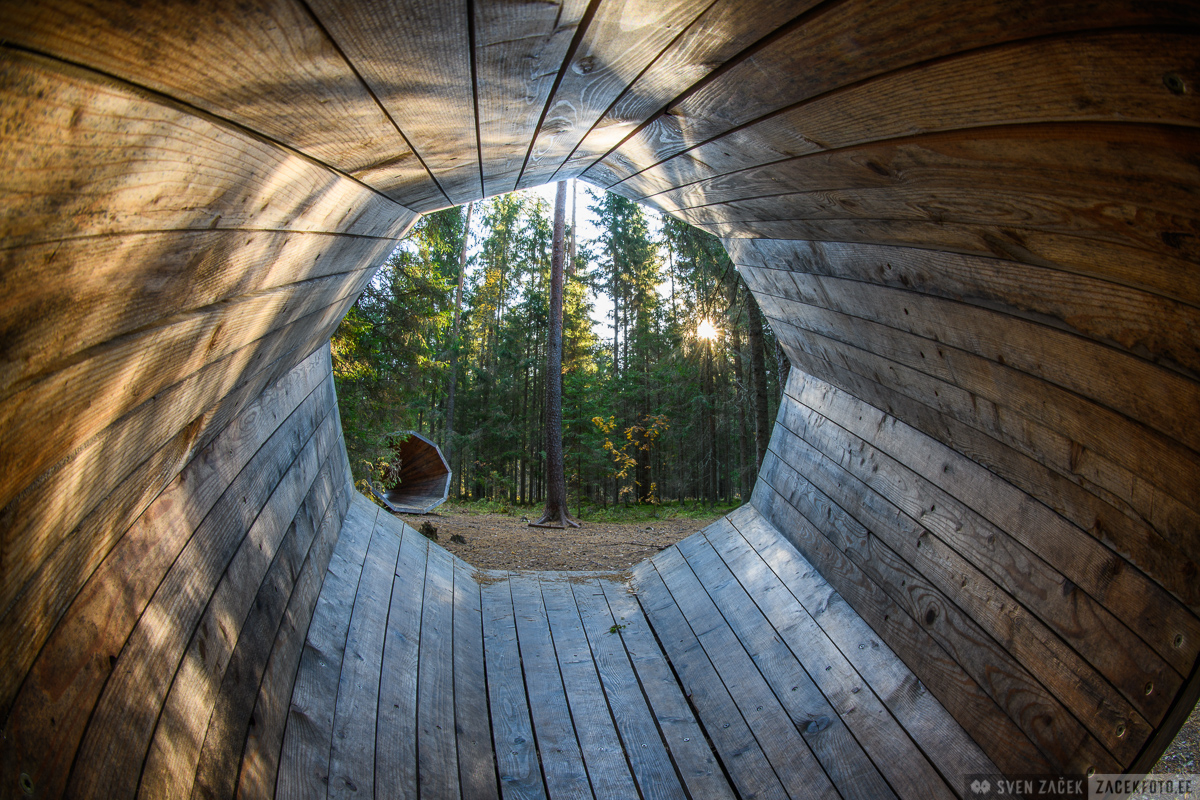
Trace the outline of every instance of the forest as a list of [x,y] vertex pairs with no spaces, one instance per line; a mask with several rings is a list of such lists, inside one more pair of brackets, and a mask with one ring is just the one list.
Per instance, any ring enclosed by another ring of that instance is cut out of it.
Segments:
[[[660,216],[618,195],[572,186],[563,317],[562,412],[567,486],[571,511],[635,504],[678,502],[710,505],[747,499],[768,440],[787,362],[718,239],[678,220]],[[390,434],[416,429],[440,444],[455,473],[450,497],[528,506],[542,502],[545,489],[545,394],[552,207],[535,192],[517,192],[427,215],[415,226],[347,315],[331,341],[346,446],[357,485],[386,478],[391,465]],[[576,222],[580,210],[589,221],[590,238]]]

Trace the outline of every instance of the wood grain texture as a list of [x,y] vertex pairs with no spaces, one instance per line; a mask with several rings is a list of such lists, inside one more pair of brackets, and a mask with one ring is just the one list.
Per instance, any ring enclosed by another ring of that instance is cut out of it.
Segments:
[[[312,0],[310,8],[415,151],[438,186],[440,197],[429,196],[409,206],[423,212],[448,204],[458,205],[480,197],[482,190],[472,81],[469,2],[344,2],[336,0]],[[370,183],[384,182],[384,167],[373,171]],[[406,164],[399,162],[396,185],[401,185]]]
[[290,701],[274,794],[281,798],[324,798],[328,795],[330,756],[339,683],[356,592],[379,509],[364,498],[356,498],[347,515],[308,629]]
[[525,674],[530,713],[548,795],[553,800],[561,798],[592,798],[592,790],[568,704],[537,577],[527,573],[514,573],[509,576],[522,668]]
[[736,0],[717,0],[710,4],[680,32],[667,48],[654,59],[618,97],[587,133],[560,169],[561,175],[579,175],[605,156],[687,89],[705,79],[723,64],[788,21],[803,13],[809,4],[775,0],[756,4],[755,13],[748,18]]
[[625,749],[609,707],[583,626],[569,578],[544,573],[538,578],[565,692],[595,799],[631,797],[639,792],[624,753]]
[[[302,3],[278,0],[249,7],[223,1],[205,7],[204,24],[190,24],[196,9],[183,2],[149,8],[130,1],[98,7],[74,0],[64,0],[36,7],[6,6],[3,18],[12,42],[65,59],[82,62],[135,84],[159,91],[293,147],[346,173],[357,174],[384,191],[420,196],[437,194],[437,188],[378,103]],[[373,172],[380,166],[386,167],[380,181]]]
[[[612,624],[625,626],[617,630],[667,750],[692,798],[732,798],[734,793],[714,752],[709,748],[703,732],[676,679],[635,594],[626,586],[602,580],[597,585],[607,603]],[[598,632],[600,636],[611,636],[611,626]],[[644,792],[651,796],[650,791],[638,778]],[[605,661],[601,657],[600,664],[603,678]],[[602,622],[603,616],[598,608],[598,619]],[[591,638],[591,629],[585,625]],[[577,588],[577,598],[582,594]]]
[[[417,723],[419,659],[422,624],[422,610],[427,568],[428,540],[404,525],[387,617],[381,672],[375,745],[375,775],[381,786],[386,786],[400,796],[417,796]],[[387,520],[381,512],[380,519]]]
[[[273,793],[277,778],[289,703],[297,674],[306,634],[313,617],[324,578],[341,535],[341,530],[356,496],[349,484],[344,482],[318,537],[318,550],[310,550],[276,636],[250,719],[238,770],[236,792],[228,795],[243,798],[266,796]],[[216,763],[221,754],[217,751],[208,762],[203,753],[197,775],[197,784],[203,786],[228,781],[224,766]],[[221,792],[214,788],[212,795],[221,796]],[[348,478],[350,470],[343,468]]]
[[[6,736],[13,744],[3,755],[3,779],[14,782],[19,771],[29,773],[39,787],[61,787],[89,716],[113,665],[108,656],[118,654],[161,580],[187,540],[215,506],[217,516],[228,515],[238,493],[250,485],[251,477],[272,471],[271,459],[281,454],[278,442],[291,442],[294,450],[334,404],[328,361],[317,355],[298,367],[264,394],[182,469],[177,479],[139,516],[109,552],[93,555],[104,560],[74,581],[86,581],[78,595],[73,590],[63,598],[49,580],[34,585],[3,620],[14,648],[5,651],[10,666],[3,674],[13,677],[27,676],[7,715]],[[55,609],[55,602],[66,612],[37,614],[35,610]],[[45,643],[40,652],[29,646]]]
[[[790,651],[733,576],[705,537],[696,536],[681,542],[678,547],[696,577],[778,700],[786,716],[798,730],[839,795],[844,798],[896,798],[895,794],[849,729],[845,721],[816,686],[802,661]],[[731,527],[726,521],[720,520],[704,530],[716,533]]]
[[[605,598],[604,589],[598,582],[573,580],[569,585],[574,597],[583,632],[603,688],[603,693],[621,738],[623,749],[642,796],[654,800],[687,797],[686,790],[676,774],[661,734],[641,689],[621,637],[632,622],[616,621]],[[614,591],[624,591],[624,586],[613,583]]]
[[560,71],[558,84],[547,106],[518,183],[518,188],[536,187],[557,176],[560,180],[574,176],[560,169],[580,142],[612,104],[647,67],[711,4],[711,0],[624,0],[618,3],[601,3],[591,17],[584,33],[570,59]]
[[[452,554],[442,548],[431,546],[429,550],[421,623],[420,663],[418,675],[417,736],[417,764],[420,795],[433,798],[452,798],[461,796],[455,716],[454,637],[454,610],[453,605],[455,572]],[[405,536],[420,535],[405,525]]]
[[[636,588],[639,604],[696,715],[697,721],[710,739],[735,790],[739,795],[766,798],[790,798],[788,793],[706,653],[658,573],[649,562],[643,562],[634,569],[632,586]],[[667,736],[668,746],[673,746],[673,737]]]
[[[1167,3],[1154,7],[1124,2],[1063,4],[1050,9],[1031,3],[980,3],[965,12],[950,2],[898,1],[886,9],[860,1],[823,5],[723,70],[719,79],[702,83],[586,174],[601,185],[610,186],[672,156],[764,118],[782,136],[768,136],[770,150],[791,155],[839,146],[834,125],[798,124],[787,115],[810,106],[831,109],[844,103],[846,132],[861,131],[858,108],[870,114],[866,94],[873,94],[877,116],[889,120],[874,138],[888,138],[886,125],[913,121],[907,114],[926,103],[938,103],[945,119],[945,128],[985,125],[990,114],[953,116],[975,105],[1017,109],[1015,87],[1026,88],[1023,119],[1045,118],[1037,99],[1054,97],[1049,102],[1082,96],[1097,101],[1078,104],[1073,117],[1090,107],[1098,117],[1111,91],[1091,93],[1089,81],[1105,72],[1102,63],[1089,61],[1089,54],[1053,55],[1056,39],[1071,40],[1071,32],[1088,29],[1098,18],[1115,28],[1195,22],[1194,10]],[[1031,63],[1029,54],[983,71],[969,68],[972,58],[1035,47],[1039,50],[1035,82],[1007,84],[984,93],[957,93],[956,102],[942,102],[954,94],[952,72],[961,80],[968,75],[991,75]],[[1154,90],[1136,99],[1136,92],[1123,95],[1140,104],[1149,97],[1170,104]],[[753,153],[755,141],[732,138],[730,145]],[[1191,63],[1175,49],[1174,70]],[[1033,88],[1048,81],[1060,87],[1043,94]],[[1161,70],[1147,87],[1161,88]],[[634,190],[646,195],[646,184],[636,179]],[[858,92],[862,102],[837,96]],[[936,74],[951,82],[924,81]],[[786,74],[791,80],[763,79]],[[1063,90],[1064,82],[1076,88]]]
[[485,197],[514,190],[554,86],[589,4],[584,0],[521,1],[516,4],[499,0],[480,0],[474,4],[476,78],[480,152]]
[[211,642],[215,648],[224,637],[214,618],[205,619],[206,607],[226,569],[251,530],[259,537],[274,539],[281,524],[285,529],[318,472],[321,454],[337,439],[332,417],[326,413],[319,429],[297,432],[266,460],[263,471],[248,477],[248,485],[230,497],[222,515],[209,515],[193,534],[168,571],[115,662],[82,740],[66,791],[76,796],[132,797],[136,793],[139,768],[150,745],[150,739],[181,659],[198,656],[201,642]]
[[787,647],[808,662],[805,671],[847,726],[898,797],[905,798],[931,797],[948,798],[955,796],[955,792],[882,703],[868,678],[874,676],[859,674],[820,626],[771,571],[758,552],[752,549],[731,522],[718,530],[705,530],[705,537]]
[[381,511],[374,525],[348,627],[334,714],[329,764],[328,788],[330,797],[353,797],[360,791],[372,796],[374,791],[375,734],[387,611],[393,586],[401,538],[380,522]]
[[[321,489],[325,496],[315,498],[323,506],[310,518],[296,517],[294,534],[285,540],[259,590],[238,638],[238,643],[226,668],[196,762],[191,797],[234,797],[247,737],[263,679],[276,643],[286,648],[289,630],[279,628],[298,588],[303,591],[302,579],[326,565],[335,543],[340,520],[339,503],[345,492],[340,459],[335,450],[327,458],[326,485]],[[147,781],[144,773],[139,793],[145,793]],[[309,597],[315,603],[314,591]],[[311,521],[312,533],[307,533]]]
[[931,694],[898,656],[847,603],[779,531],[750,504],[728,516],[747,542],[857,671],[864,676],[897,721],[948,781],[952,782],[955,775],[996,772],[996,768],[969,734]]
[[463,797],[498,800],[500,795],[492,737],[483,642],[483,626],[480,587],[476,580],[476,570],[464,561],[454,558],[454,656],[453,669],[455,728],[457,740],[459,779]]

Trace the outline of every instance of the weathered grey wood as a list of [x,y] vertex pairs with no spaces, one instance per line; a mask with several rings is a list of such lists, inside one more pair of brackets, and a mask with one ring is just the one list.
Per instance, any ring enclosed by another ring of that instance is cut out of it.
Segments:
[[549,623],[566,697],[584,761],[596,800],[636,796],[638,790],[624,754],[624,748],[598,675],[592,651],[584,633],[570,578],[543,573],[539,579],[542,597]]
[[[954,775],[995,773],[997,769],[967,732],[932,695],[892,650],[799,553],[753,506],[744,506],[728,517],[769,569],[781,581],[850,664],[863,677],[903,728],[954,789]],[[833,662],[824,674],[824,678],[833,677],[834,667]],[[897,762],[894,766],[903,770],[905,762]]]
[[111,670],[79,746],[66,791],[75,796],[131,797],[137,792],[138,774],[177,668],[199,656],[200,643],[220,634],[216,621],[201,626],[207,606],[227,566],[256,525],[254,540],[276,540],[279,528],[286,528],[317,473],[321,454],[336,437],[332,416],[327,413],[316,432],[300,431],[277,445],[278,450],[268,454],[262,472],[250,477],[249,483],[224,506],[225,514],[211,515],[197,528],[160,583]]
[[[802,736],[839,795],[844,798],[896,798],[895,794],[853,735],[838,711],[833,708],[810,677],[809,672],[820,668],[810,663],[807,667],[787,647],[726,567],[706,537],[694,536],[680,543],[677,548],[770,687],[787,716]],[[720,520],[704,529],[705,535],[722,533],[733,528],[726,520]]]
[[515,8],[511,3],[497,0],[480,0],[474,4],[475,68],[479,129],[479,142],[485,197],[514,190],[557,77],[579,26],[584,19],[589,4],[584,0],[563,0],[553,3],[526,2]]
[[806,660],[805,671],[841,718],[899,798],[933,797],[952,798],[955,792],[881,702],[871,685],[851,665],[833,642],[772,572],[759,555],[745,540],[731,523],[719,529],[710,528],[704,532],[705,537],[786,646]]
[[755,506],[765,518],[779,529],[810,563],[818,565],[822,576],[906,663],[921,681],[968,732],[1000,770],[1008,773],[1031,768],[1051,770],[1052,766],[1020,730],[953,657],[947,652],[852,561],[834,547],[808,520],[763,481],[755,489]]
[[453,670],[455,725],[457,740],[459,780],[464,798],[498,799],[500,795],[496,768],[497,764],[493,747],[484,655],[480,587],[476,580],[476,570],[464,561],[454,557],[454,653]]
[[[419,660],[423,603],[425,588],[428,540],[405,527],[399,550],[387,619],[387,627],[383,650],[375,743],[375,775],[379,785],[404,797],[417,797],[417,717]],[[387,519],[386,514],[380,514],[380,520]]]
[[519,651],[512,596],[507,573],[482,573],[481,598],[484,638],[484,648],[492,728],[500,785],[505,800],[545,798],[546,794],[538,758],[524,680],[516,681],[509,678],[521,671],[521,655]]
[[[420,659],[418,680],[417,735],[418,778],[421,796],[435,798],[460,797],[460,791],[454,701],[454,675],[453,626],[454,572],[453,557],[443,548],[430,545],[429,550],[421,623]],[[406,525],[405,536],[419,535]]]
[[[288,709],[308,628],[314,614],[324,578],[355,497],[359,497],[347,483],[343,483],[318,536],[317,541],[302,569],[275,640],[253,709],[241,758],[236,790],[237,798],[259,797],[274,793],[281,755]],[[205,769],[207,763],[203,754],[196,782],[202,785],[212,773]],[[212,772],[218,772],[220,781],[228,780],[224,766],[214,764]]]
[[33,9],[16,6],[4,8],[5,27],[19,44],[69,60],[91,64],[104,72],[165,93],[282,142],[390,192],[419,196],[437,193],[436,186],[346,60],[301,3],[278,0],[249,9],[228,1],[206,6],[206,25],[181,28],[175,16],[131,3],[99,9],[74,0],[64,0]]
[[[231,798],[235,793],[244,745],[263,678],[287,608],[309,563],[322,560],[322,550],[329,537],[339,498],[334,494],[345,489],[340,473],[341,457],[331,452],[326,462],[325,484],[313,505],[308,499],[293,523],[294,531],[284,542],[258,592],[252,609],[239,633],[238,642],[227,666],[197,758],[191,790],[192,798],[220,797]],[[139,793],[147,793],[147,785],[144,777]],[[328,553],[332,552],[333,541],[329,541]]]
[[[238,493],[251,485],[251,478],[270,471],[269,460],[280,453],[278,442],[297,442],[298,431],[313,428],[333,403],[332,385],[328,383],[328,362],[317,356],[292,372],[254,403],[180,473],[178,481],[152,502],[92,574],[51,636],[49,628],[56,620],[37,617],[20,601],[4,619],[5,630],[14,636],[3,641],[44,646],[31,670],[15,658],[33,660],[34,653],[23,654],[16,646],[4,649],[12,669],[4,673],[11,681],[29,670],[20,694],[15,699],[6,720],[6,737],[14,744],[0,755],[4,779],[26,771],[38,786],[51,789],[64,779],[92,708],[111,669],[108,656],[118,654],[161,579],[189,537],[216,504],[218,517],[228,515]],[[46,774],[32,765],[40,751],[60,754],[65,761],[48,760]],[[20,598],[35,600],[58,587],[48,580]],[[288,415],[282,423],[263,410],[271,406]],[[41,628],[32,626],[40,618]]]
[[[1106,550],[1076,527],[1067,525],[1047,508],[996,481],[984,468],[861,402],[853,401],[831,386],[823,390],[803,375],[793,391],[803,405],[793,410],[819,425],[818,415],[840,425],[851,440],[887,453],[903,474],[917,474],[916,485],[930,501],[970,506],[958,516],[982,516],[1061,570],[1067,578],[1109,608],[1178,671],[1185,671],[1200,634],[1195,616],[1142,575],[1123,566],[1117,555]],[[911,510],[924,507],[924,497],[906,506]],[[1189,645],[1175,646],[1174,639],[1182,633]],[[929,517],[929,527],[936,527],[936,518]],[[941,470],[927,466],[939,463]],[[947,477],[953,472],[954,484]]]
[[347,515],[306,636],[288,712],[275,792],[278,798],[325,798],[328,794],[335,711],[350,622],[360,578],[379,509],[364,499],[356,499]]
[[[570,586],[576,603],[584,634],[602,686],[603,694],[616,725],[638,789],[643,797],[655,800],[662,798],[685,798],[687,794],[673,767],[661,734],[644,697],[622,642],[621,635],[624,631],[614,619],[605,598],[602,586],[596,581],[572,580]],[[623,585],[613,583],[615,591],[624,591]]]
[[[604,637],[613,636],[611,625],[618,626],[617,634],[634,673],[623,680],[635,679],[640,686],[667,751],[692,798],[733,798],[733,791],[705,738],[638,602],[627,585],[600,579],[594,583],[577,585],[576,592],[593,652],[597,651],[596,639],[602,639],[596,663],[610,697],[624,698],[626,682],[616,683],[622,673],[620,652],[610,661],[606,651],[618,649]],[[642,759],[654,753],[652,743],[636,758],[630,754],[643,796],[651,798],[658,792],[671,796],[672,783],[648,785],[654,774],[644,780],[642,769],[651,769],[649,764],[642,764]],[[622,724],[625,705],[614,700],[613,705],[618,724]],[[654,733],[622,734],[627,742]],[[584,610],[593,604],[584,599],[594,598],[595,612]],[[637,721],[635,716],[627,722],[632,726]],[[631,709],[640,707],[634,700]]]
[[[633,585],[637,591],[638,601],[675,674],[706,735],[710,739],[737,793],[743,796],[771,798],[789,798],[787,792],[730,694],[658,573],[649,562],[642,562],[633,571]],[[674,748],[672,737],[667,735],[668,746]],[[606,591],[611,600],[614,594]]]
[[[784,322],[770,297],[763,299],[787,346],[873,379],[888,376],[880,381],[895,391],[935,405],[985,431],[1013,432],[1003,440],[1019,442],[1037,436],[1067,441],[1056,452],[1071,451],[1070,441],[1144,479],[1193,508],[1197,503],[1188,492],[1197,482],[1195,453],[1182,444],[1099,405],[999,363],[950,346],[884,330],[870,322],[858,322],[854,331],[828,327],[839,315],[813,308],[813,320],[801,328]],[[988,403],[996,411],[986,416],[980,413],[981,404]],[[1125,497],[1134,497],[1134,490],[1125,487]],[[822,377],[820,370],[807,370]]]
[[[1159,77],[1172,61],[1166,53],[1182,45],[1163,32],[1154,37],[1088,33],[1048,37],[1087,26],[1067,5],[1048,10],[997,3],[981,4],[964,16],[948,3],[924,4],[925,21],[901,33],[890,15],[865,12],[861,3],[849,3],[795,28],[688,96],[617,150],[638,154],[634,161],[643,169],[701,143],[720,140],[722,149],[694,149],[690,163],[642,172],[623,184],[642,196],[667,188],[669,183],[710,176],[699,164],[720,162],[720,153],[776,153],[773,159],[922,131],[957,129],[1028,120],[1175,120],[1192,115],[1186,103],[1133,77],[1135,73]],[[1173,15],[1168,10],[1114,3],[1105,8],[1107,22],[1123,15],[1160,25]],[[630,176],[611,155],[586,174],[607,187]],[[807,62],[804,77],[792,82],[755,80],[751,73],[795,69]],[[967,75],[1006,75],[985,93],[969,91]],[[750,96],[733,88],[743,80],[765,89]],[[874,36],[888,38],[887,44],[864,51],[858,49]],[[922,51],[940,60],[907,69],[922,60]],[[1083,92],[1096,101],[1085,104],[1070,103]],[[1148,61],[1145,71],[1115,66]],[[1152,38],[1160,40],[1159,50],[1138,46]]]
[[[551,180],[596,122],[639,74],[710,4],[711,0],[630,0],[617,4],[598,4],[578,45],[560,72],[559,82],[547,106],[518,183],[518,188],[536,187]],[[573,176],[562,172],[558,180]]]
[[591,798],[593,794],[572,720],[536,575],[525,573],[514,573],[509,576],[522,666],[525,676],[530,712],[548,795],[553,800],[560,798]]
[[395,574],[401,538],[380,522],[387,519],[381,513],[377,517],[361,575],[349,625],[338,690],[328,771],[329,798],[354,797],[361,791],[368,797],[374,793],[375,751],[374,743],[387,612]]
[[[209,714],[217,705],[226,673],[245,625],[256,625],[247,616],[262,609],[255,601],[266,602],[257,592],[269,578],[272,565],[284,559],[288,573],[296,568],[300,559],[283,553],[290,538],[302,537],[306,551],[331,493],[328,454],[339,438],[331,417],[329,428],[331,441],[318,446],[315,456],[319,471],[310,477],[308,486],[300,486],[288,499],[301,500],[298,512],[292,503],[277,505],[275,496],[265,505],[234,554],[214,591],[175,675],[159,716],[137,789],[140,797],[190,794],[204,736],[210,720]],[[266,632],[257,637],[270,641]],[[272,634],[274,624],[265,623]]]
[[781,25],[803,13],[809,4],[777,0],[755,4],[755,13],[747,19],[736,0],[717,0],[704,9],[633,82],[612,104],[603,116],[593,126],[560,169],[560,175],[578,175],[602,158],[688,88],[707,77],[719,66]]
[[[834,546],[842,550],[965,669],[1039,748],[1060,768],[1117,768],[1107,749],[1126,759],[1137,749],[1149,728],[1144,719],[1084,661],[1034,619],[1032,614],[983,574],[908,518],[888,528],[873,524],[887,513],[885,505],[873,514],[856,508],[857,515],[872,522],[870,532],[814,485],[781,463],[773,486],[813,523],[820,526]],[[1023,664],[1022,655],[1063,652],[1062,677],[1035,665],[1036,678]],[[860,535],[859,542],[847,542],[842,530],[834,531],[830,519]],[[1102,747],[1071,714],[1070,707],[1078,708]],[[993,607],[1003,605],[1013,619],[997,620]],[[926,566],[929,561],[945,562],[945,568]],[[974,597],[988,597],[994,605],[986,606]],[[963,578],[974,592],[964,592]],[[1065,698],[1066,709],[1053,694]],[[1052,687],[1044,689],[1038,678]]]
[[[677,547],[658,554],[652,562],[706,652],[789,795],[793,797],[838,797],[838,791],[813,750],[815,742],[807,742],[745,649],[705,590]],[[820,733],[823,726],[814,720],[808,723],[812,733]]]
[[482,190],[472,82],[469,6],[468,2],[347,3],[336,0],[317,0],[309,6],[397,126],[438,185],[440,197],[431,197],[411,207],[423,212],[447,204],[462,204],[479,197]]

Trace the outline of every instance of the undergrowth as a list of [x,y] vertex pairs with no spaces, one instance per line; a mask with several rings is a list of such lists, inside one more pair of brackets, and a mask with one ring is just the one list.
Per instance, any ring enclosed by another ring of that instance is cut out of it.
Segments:
[[[659,504],[610,505],[605,507],[585,502],[582,507],[573,502],[568,505],[570,513],[582,521],[618,523],[636,523],[675,519],[711,520],[726,514],[743,504],[739,501],[727,504],[721,503],[713,505],[695,501],[672,501]],[[522,505],[491,500],[460,500],[450,499],[437,510],[442,513],[477,514],[496,514],[518,517],[534,518],[541,514],[542,505]]]

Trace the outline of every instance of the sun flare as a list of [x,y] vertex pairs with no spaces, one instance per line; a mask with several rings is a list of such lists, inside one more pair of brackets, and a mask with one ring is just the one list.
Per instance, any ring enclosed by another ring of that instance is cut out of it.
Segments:
[[711,341],[717,339],[717,330],[711,322],[707,319],[702,319],[697,327],[696,335],[700,339]]

